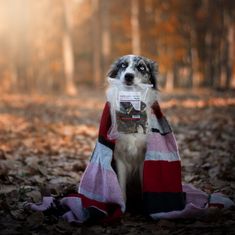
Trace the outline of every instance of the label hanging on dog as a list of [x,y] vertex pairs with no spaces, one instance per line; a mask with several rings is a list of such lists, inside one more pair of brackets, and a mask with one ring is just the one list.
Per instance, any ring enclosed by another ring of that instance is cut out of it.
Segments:
[[140,111],[141,97],[141,93],[139,92],[120,91],[119,93],[119,97],[120,107],[123,105],[128,104],[128,103],[132,105],[135,110]]
[[119,133],[126,133],[124,134],[133,133],[146,133],[146,122],[147,118],[146,109],[146,105],[145,103],[141,101],[141,92],[125,91],[120,91],[118,96],[119,110],[116,110],[117,129]]

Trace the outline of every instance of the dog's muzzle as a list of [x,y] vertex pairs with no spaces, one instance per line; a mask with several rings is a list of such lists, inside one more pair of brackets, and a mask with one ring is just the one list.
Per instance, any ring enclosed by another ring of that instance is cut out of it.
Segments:
[[124,77],[125,79],[125,83],[128,85],[132,85],[134,80],[134,74],[130,73],[126,73]]

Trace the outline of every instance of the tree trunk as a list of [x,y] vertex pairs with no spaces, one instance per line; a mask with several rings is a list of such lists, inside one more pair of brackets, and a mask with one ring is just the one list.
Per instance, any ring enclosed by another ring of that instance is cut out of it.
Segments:
[[103,66],[103,70],[102,74],[105,74],[108,69],[110,62],[111,43],[110,38],[110,19],[109,15],[110,1],[105,0],[101,0],[101,10],[102,28],[102,52]]
[[235,87],[235,63],[234,59],[235,47],[234,48],[235,38],[234,26],[231,21],[231,24],[229,28],[228,39],[229,37],[229,59],[231,66],[231,73],[230,88],[234,89]]
[[174,87],[174,76],[172,72],[170,71],[171,72],[167,72],[166,76],[166,80],[165,89],[168,91],[172,91]]
[[69,6],[69,1],[67,0],[63,0],[64,6],[64,23],[63,42],[63,50],[64,64],[64,68],[66,87],[66,93],[70,95],[75,95],[77,92],[74,79],[74,53],[72,40],[71,31],[71,18],[70,16],[71,14]]
[[205,78],[204,81],[204,85],[208,87],[212,87],[213,85],[212,68],[213,64],[212,63],[212,43],[213,39],[211,30],[209,28],[205,36],[206,54],[205,62],[204,67],[204,74]]
[[225,19],[227,27],[227,50],[228,54],[227,56],[226,77],[226,81],[225,86],[227,89],[231,87],[232,76],[234,76],[232,73],[234,58],[234,25],[232,21],[228,15]]
[[194,78],[194,70],[195,72],[193,65],[194,61],[193,60],[193,49],[192,44],[190,41],[189,56],[189,63],[190,61],[188,68],[189,66],[189,71],[188,84],[187,84],[189,88],[193,88]]
[[199,61],[198,52],[195,46],[196,42],[196,32],[194,30],[192,25],[191,24],[190,37],[190,67],[191,65],[190,71],[191,69],[190,73],[191,79],[190,84],[192,88],[196,88],[200,86],[200,82],[199,67]]
[[[15,3],[15,6],[12,6],[14,10],[15,7],[16,12],[20,12],[20,14],[16,14],[14,19],[13,20],[14,23],[10,33],[11,37],[9,40],[12,40],[13,46],[13,51],[15,48],[15,52],[12,51],[12,64],[11,68],[13,69],[12,73],[19,90],[25,92],[29,90],[28,81],[29,81],[28,74],[28,64],[30,60],[30,54],[29,37],[28,33],[29,25],[29,12],[27,11],[29,6],[29,2],[27,0],[25,3],[27,7],[25,7],[24,3],[22,0]],[[21,25],[21,27],[17,27],[14,25],[17,25],[18,20]]]
[[139,4],[138,0],[131,0],[131,18],[132,36],[132,53],[138,55],[142,54],[141,53],[140,42],[140,35],[139,18]]
[[200,74],[199,63],[198,52],[195,47],[193,47],[191,48],[192,60],[192,68],[193,72],[192,83],[192,87],[195,88],[199,87],[200,85],[201,78]]
[[100,43],[100,27],[99,10],[99,0],[92,0],[92,8],[93,12],[92,21],[92,28],[93,36],[92,34],[93,48],[93,69],[94,83],[96,87],[99,87],[101,83],[101,62]]

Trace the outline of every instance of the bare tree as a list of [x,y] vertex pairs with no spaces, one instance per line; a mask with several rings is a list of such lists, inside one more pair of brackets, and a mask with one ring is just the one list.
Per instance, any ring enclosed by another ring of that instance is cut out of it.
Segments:
[[[29,9],[29,1],[21,1],[15,2],[10,2],[10,6],[15,16],[10,24],[11,30],[9,33],[10,38],[9,38],[11,45],[10,49],[11,59],[10,63],[11,73],[12,84],[18,85],[19,90],[27,91],[30,89],[28,84],[29,80],[28,71],[28,64],[30,60],[30,50],[28,33],[29,13],[27,10]],[[20,12],[20,14],[16,13]]]
[[63,41],[63,48],[64,66],[64,70],[66,82],[66,93],[70,95],[74,95],[77,93],[74,78],[74,53],[72,40],[71,31],[72,24],[71,19],[70,2],[67,0],[63,0],[64,14],[64,22]]
[[102,50],[103,66],[103,70],[106,71],[107,71],[108,68],[110,63],[111,43],[110,36],[110,20],[109,15],[110,5],[110,1],[105,0],[101,0],[101,12],[102,30]]
[[226,88],[230,88],[231,86],[232,76],[235,76],[232,74],[234,59],[234,24],[231,18],[227,15],[226,17],[225,15],[225,21],[227,25],[227,53],[228,53],[227,57],[226,75],[226,85],[225,83]]
[[141,51],[140,39],[140,35],[139,18],[139,1],[137,0],[132,0],[131,3],[131,17],[132,35],[132,50],[133,54],[135,54],[140,55]]
[[92,34],[93,50],[93,70],[95,85],[97,87],[100,85],[101,81],[101,72],[100,63],[101,59],[100,52],[100,28],[99,11],[99,0],[92,0],[92,9],[93,13],[92,22],[92,28],[93,36]]

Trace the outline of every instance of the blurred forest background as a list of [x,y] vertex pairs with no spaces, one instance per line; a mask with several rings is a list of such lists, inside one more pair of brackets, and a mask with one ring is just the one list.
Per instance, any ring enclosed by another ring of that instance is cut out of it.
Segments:
[[110,64],[118,57],[125,54],[141,54],[158,62],[160,66],[159,80],[161,87],[170,90],[174,88],[191,88],[204,87],[227,89],[235,87],[235,49],[234,45],[235,39],[235,1],[231,0],[101,0],[42,0],[38,1],[32,0],[0,0],[0,91],[15,91],[52,93],[50,92],[65,93],[75,95],[80,84],[86,84],[101,88],[105,80],[105,75]]
[[182,181],[196,186],[209,194],[213,192],[223,192],[235,201],[235,91],[235,0],[0,0],[0,234],[49,234],[90,234],[94,235],[105,234],[168,234],[183,235],[214,234],[218,235],[235,234],[235,209],[212,211],[211,215],[203,219],[172,221],[150,221],[138,215],[134,216],[126,213],[118,225],[94,226],[85,225],[75,229],[60,218],[51,217],[41,212],[35,213],[25,210],[24,202],[40,202],[45,192],[58,197],[74,192],[88,163],[96,142],[100,117],[105,101],[105,89],[106,73],[113,60],[125,54],[139,54],[157,61],[159,65],[160,104],[174,131],[182,160]]

